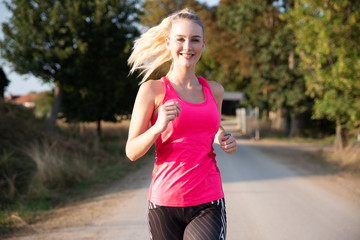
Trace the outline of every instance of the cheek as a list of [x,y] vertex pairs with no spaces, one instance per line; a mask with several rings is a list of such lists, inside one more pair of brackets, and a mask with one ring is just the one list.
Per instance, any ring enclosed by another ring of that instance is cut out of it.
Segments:
[[181,50],[182,47],[181,44],[177,43],[172,43],[171,46],[171,50],[173,51],[177,51]]
[[196,50],[198,52],[202,52],[203,48],[203,45],[201,44],[197,44],[194,46],[194,50]]

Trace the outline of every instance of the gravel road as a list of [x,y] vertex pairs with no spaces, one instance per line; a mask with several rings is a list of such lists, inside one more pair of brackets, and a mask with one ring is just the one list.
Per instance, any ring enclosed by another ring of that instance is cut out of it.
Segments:
[[[276,146],[272,146],[263,152],[258,145],[248,140],[238,139],[238,152],[234,155],[227,155],[220,150],[219,146],[215,146],[219,166],[222,176],[226,198],[228,222],[228,240],[360,240],[360,202],[355,189],[342,188],[337,181],[332,181],[335,177],[328,173],[304,168],[292,160],[288,162],[281,156],[266,153]],[[23,239],[49,240],[66,239],[73,240],[102,239],[111,240],[115,239],[126,240],[149,239],[146,215],[146,200],[147,190],[151,176],[152,160],[148,164],[127,178],[120,184],[107,189],[103,194],[65,209],[60,217],[32,226],[33,233],[29,235],[10,239]],[[278,147],[281,152],[287,151],[289,157],[297,155],[299,147],[291,146],[282,149]]]
[[326,176],[312,174],[303,170],[299,171],[294,170],[283,163],[249,145],[244,141],[240,141],[237,154],[233,156],[226,155],[218,151],[219,167],[222,172],[223,184],[227,202],[228,224],[228,240],[320,240],[360,240],[360,206],[358,202],[338,194],[341,192],[337,188],[333,190],[327,185],[319,183],[327,180]]

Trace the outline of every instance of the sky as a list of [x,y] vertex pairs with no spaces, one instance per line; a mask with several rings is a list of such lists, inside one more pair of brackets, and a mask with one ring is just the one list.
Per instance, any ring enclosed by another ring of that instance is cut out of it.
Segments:
[[[13,71],[10,64],[4,60],[0,58],[0,66],[2,66],[5,73],[10,82],[5,91],[5,96],[12,95],[23,95],[32,92],[40,92],[50,90],[52,89],[54,85],[49,83],[45,84],[39,79],[31,75],[20,75]],[[0,0],[0,39],[4,38],[3,37],[2,28],[2,23],[7,21],[11,16],[10,12],[7,9],[4,4],[4,0]],[[210,6],[218,5],[219,0],[199,0],[199,2],[206,3]]]

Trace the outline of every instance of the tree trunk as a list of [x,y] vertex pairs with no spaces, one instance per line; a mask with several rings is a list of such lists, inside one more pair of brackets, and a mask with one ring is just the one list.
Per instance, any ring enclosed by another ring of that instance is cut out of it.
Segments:
[[101,133],[101,120],[97,120],[97,137],[100,141]]
[[[299,120],[298,115],[293,115],[295,116],[291,116],[290,124],[290,128],[288,136],[290,137],[294,137],[299,135],[300,133]],[[288,69],[291,71],[295,70],[294,69],[295,62],[294,61],[294,52],[295,51],[291,50],[288,57]]]
[[51,114],[49,119],[48,122],[46,130],[48,132],[53,132],[55,128],[56,124],[57,117],[60,110],[61,100],[61,90],[60,81],[56,81],[56,85],[54,91],[54,100],[52,106]]
[[284,110],[283,108],[279,108],[278,110],[277,108],[276,114],[276,118],[275,118],[273,123],[272,126],[274,129],[284,131],[284,130],[286,126],[285,127],[284,114]]
[[299,122],[297,118],[297,116],[292,116],[291,119],[290,128],[289,137],[294,137],[299,136],[300,131],[299,130]]
[[303,129],[303,115],[301,114],[299,114],[291,117],[291,121],[290,128],[289,137],[294,137],[298,136],[302,133]]
[[93,149],[97,150],[99,149],[99,145],[101,136],[101,120],[97,120],[97,124],[96,133],[94,140],[94,142]]
[[266,122],[265,123],[269,121],[269,111],[265,109],[262,111],[262,117],[261,118],[262,122]]
[[343,143],[342,132],[342,128],[339,118],[337,118],[336,121],[336,133],[335,144],[334,144],[335,146],[335,150],[338,151],[342,151],[343,149]]

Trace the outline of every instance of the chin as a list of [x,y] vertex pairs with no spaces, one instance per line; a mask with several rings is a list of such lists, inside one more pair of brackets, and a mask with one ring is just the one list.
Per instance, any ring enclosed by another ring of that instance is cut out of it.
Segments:
[[196,65],[196,63],[185,63],[180,65],[184,66],[182,67],[190,68]]
[[183,62],[180,64],[186,67],[190,67],[195,66],[198,62],[199,61],[195,59],[191,59],[190,61]]

